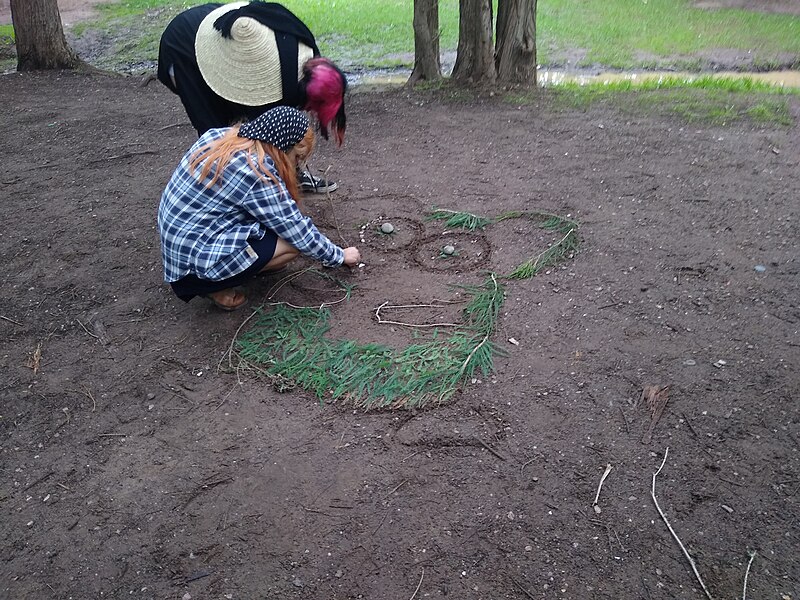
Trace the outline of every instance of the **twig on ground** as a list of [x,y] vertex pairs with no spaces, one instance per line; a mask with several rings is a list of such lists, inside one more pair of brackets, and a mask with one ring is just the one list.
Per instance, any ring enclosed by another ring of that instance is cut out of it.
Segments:
[[624,413],[622,407],[618,407],[624,422],[626,433],[628,434],[630,433],[629,426],[627,418]]
[[[236,388],[237,385],[241,385],[241,382],[237,382],[231,389],[223,398],[214,408],[211,412],[215,412],[217,410],[223,405],[224,405],[228,398],[233,392]],[[238,368],[237,370],[237,375],[238,373]]]
[[423,566],[421,576],[418,584],[415,590],[410,599],[410,600],[414,600],[414,599],[419,591],[420,587],[421,587],[424,576],[424,574],[425,570]]
[[394,488],[380,500],[383,501],[390,497],[392,495],[410,480],[404,480]]
[[142,155],[157,154],[160,152],[156,150],[144,150],[142,151],[137,151],[125,153],[118,155],[100,158],[91,160],[86,163],[87,165],[121,159],[129,158],[135,156]]
[[536,598],[515,579],[516,578],[510,577],[510,579],[515,586],[527,597],[532,600],[536,600]]
[[719,477],[720,480],[729,484],[734,485],[740,487],[746,487],[744,484],[726,479],[722,477]]
[[753,560],[755,559],[757,552],[753,551],[749,553],[750,559],[747,565],[745,574],[744,579],[743,587],[742,600],[746,600],[747,594],[747,585],[749,574]]
[[302,506],[303,510],[310,513],[318,514],[330,517],[334,517],[337,516],[320,510],[309,508]]
[[480,438],[476,437],[475,439],[488,451],[502,461],[506,461],[505,457],[495,450]]
[[391,510],[391,508],[387,508],[385,512],[384,511],[384,515],[379,523],[374,529],[371,534],[372,535],[374,536],[381,527],[385,521],[388,516],[388,515]]
[[37,479],[24,488],[23,487],[23,491],[26,491],[46,480],[54,474],[54,472],[48,472],[48,473],[41,477]]
[[681,414],[683,417],[687,425],[694,436],[699,438],[699,436],[693,426],[690,420],[687,415],[683,412]]
[[676,541],[689,562],[693,572],[709,600],[713,600],[712,596],[699,573],[694,560],[685,547],[669,522],[665,514],[661,508],[656,497],[656,479],[665,465],[668,455],[669,448],[666,447],[663,460],[657,471],[653,473],[652,480],[651,497],[658,512],[673,537]]
[[76,320],[86,333],[92,337],[99,340],[99,336],[89,331],[87,327],[78,319],[76,319]]
[[529,464],[536,460],[536,457],[534,457],[525,462],[521,467],[521,475],[524,474],[524,468]]
[[382,318],[380,314],[381,310],[396,309],[421,308],[427,307],[436,308],[443,306],[440,304],[426,304],[404,305],[389,305],[388,301],[383,303],[375,309],[375,315],[376,319],[379,324],[387,324],[415,328],[448,327],[459,327],[458,323],[431,323],[415,324],[397,321],[386,320]]
[[82,391],[84,395],[92,401],[92,409],[91,413],[96,411],[96,401],[93,395],[89,389],[85,386],[81,385],[81,391]]
[[175,123],[168,125],[160,127],[157,131],[165,131],[165,130],[177,127],[190,125],[190,123],[186,122],[178,122],[180,123]]
[[405,462],[407,460],[425,451],[423,450],[417,450],[417,451],[402,459],[401,462]]
[[[328,306],[332,306],[341,303],[348,299],[350,292],[346,290],[344,296],[336,301],[324,302],[318,305],[309,305],[305,306],[297,305],[288,302],[280,301],[267,303],[266,306],[285,306],[296,309],[312,308],[320,310]],[[313,271],[313,267],[308,267],[291,273],[280,280],[267,292],[266,297],[268,300],[272,299],[281,288],[295,279],[309,271]]]
[[607,465],[599,483],[594,501],[591,506],[596,507],[594,512],[599,512],[598,502],[602,487],[606,479],[609,475],[613,467],[610,463]]
[[22,323],[19,322],[8,317],[1,315],[0,314],[0,319],[4,320],[19,326],[22,326]]
[[237,329],[230,343],[228,350],[221,358],[218,364],[217,371],[220,371],[220,367],[227,354],[228,360],[228,364],[230,368],[233,368],[232,362],[233,348],[236,340],[241,330],[248,321],[259,312],[259,309],[255,309],[240,325]]

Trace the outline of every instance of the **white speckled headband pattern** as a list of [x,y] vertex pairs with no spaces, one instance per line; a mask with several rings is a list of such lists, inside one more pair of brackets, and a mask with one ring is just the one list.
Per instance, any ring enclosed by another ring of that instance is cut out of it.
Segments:
[[303,112],[291,107],[280,106],[267,111],[255,119],[241,125],[238,133],[239,137],[262,141],[271,144],[284,152],[288,151],[303,139],[309,127],[309,119]]

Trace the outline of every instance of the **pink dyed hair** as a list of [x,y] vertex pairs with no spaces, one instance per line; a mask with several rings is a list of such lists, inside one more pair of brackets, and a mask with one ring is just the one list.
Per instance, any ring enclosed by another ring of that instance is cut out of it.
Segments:
[[347,87],[346,77],[340,69],[329,59],[318,57],[307,61],[303,68],[303,76],[301,83],[304,87],[306,101],[303,109],[312,113],[316,116],[319,122],[321,135],[327,139],[329,128],[339,146],[343,144],[346,127],[346,119],[344,107],[344,98]]

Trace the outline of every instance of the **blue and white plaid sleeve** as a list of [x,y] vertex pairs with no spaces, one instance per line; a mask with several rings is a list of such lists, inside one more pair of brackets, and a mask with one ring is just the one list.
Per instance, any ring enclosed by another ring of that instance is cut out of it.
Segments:
[[242,207],[267,227],[302,253],[312,258],[319,260],[326,266],[330,267],[342,265],[344,258],[343,250],[318,230],[310,218],[302,214],[283,183],[279,178],[280,186],[264,182],[255,184],[242,202]]

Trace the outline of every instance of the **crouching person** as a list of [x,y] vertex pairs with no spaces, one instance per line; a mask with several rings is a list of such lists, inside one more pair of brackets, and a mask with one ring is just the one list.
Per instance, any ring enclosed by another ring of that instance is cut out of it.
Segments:
[[242,125],[208,130],[186,153],[170,179],[161,197],[158,216],[165,279],[178,297],[187,302],[196,296],[207,297],[220,309],[228,311],[240,308],[247,300],[243,293],[235,288],[257,273],[282,269],[301,253],[332,267],[342,265],[355,266],[361,259],[356,247],[340,248],[319,231],[309,217],[303,215],[298,205],[300,195],[297,178],[297,166],[305,163],[314,148],[314,134],[306,115],[293,107],[277,107]]

